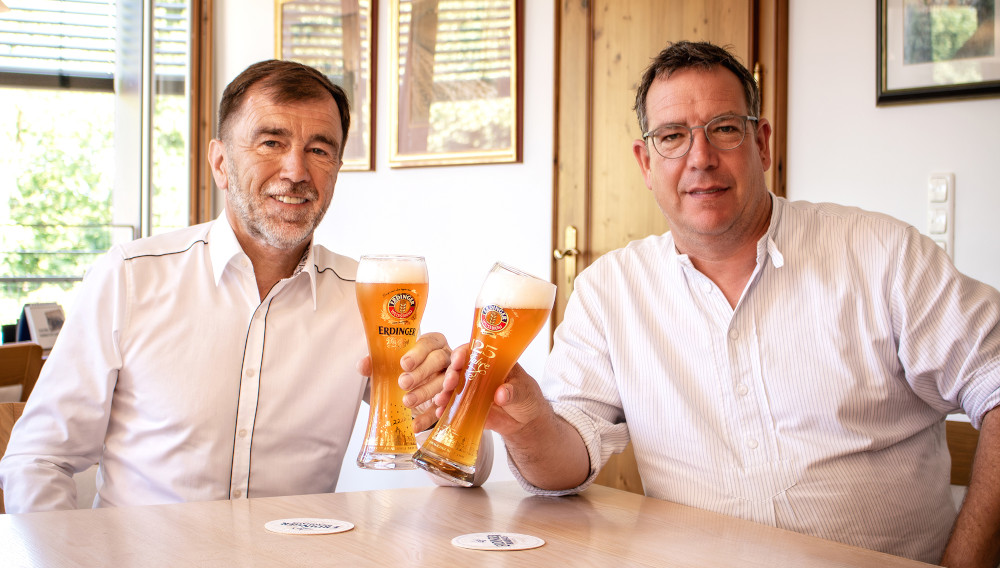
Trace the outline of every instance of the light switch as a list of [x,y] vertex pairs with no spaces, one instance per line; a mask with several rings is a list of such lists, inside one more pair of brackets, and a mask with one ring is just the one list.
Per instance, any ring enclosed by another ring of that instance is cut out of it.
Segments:
[[942,249],[950,256],[954,257],[955,209],[955,174],[948,172],[930,173],[927,179],[927,197],[928,201],[927,218],[927,232]]
[[933,175],[929,178],[928,187],[928,198],[931,203],[946,203],[950,195],[950,188],[949,177],[946,175]]
[[929,212],[928,230],[931,235],[942,235],[948,232],[948,212],[944,209],[932,208]]

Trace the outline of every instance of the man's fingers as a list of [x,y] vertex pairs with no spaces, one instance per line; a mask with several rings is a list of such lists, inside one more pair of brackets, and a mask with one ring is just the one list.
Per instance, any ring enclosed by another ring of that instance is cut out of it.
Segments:
[[[443,335],[439,333],[429,333],[420,337],[416,344],[402,356],[400,363],[404,372],[398,379],[399,388],[409,391],[420,388],[420,392],[414,392],[415,398],[419,398],[421,402],[428,399],[440,390],[441,375],[450,363],[451,351]],[[429,387],[434,392],[429,392]]]
[[493,401],[495,405],[491,411],[487,421],[486,427],[505,435],[515,431],[544,413],[547,405],[540,388],[535,380],[523,370],[519,364],[515,364],[504,383],[495,391]]
[[370,377],[372,373],[372,368],[371,359],[369,355],[365,355],[360,359],[356,365],[356,369],[360,375],[366,377]]
[[[407,372],[412,371],[422,365],[429,356],[440,350],[444,350],[446,359],[450,351],[446,338],[441,333],[435,332],[424,334],[417,340],[414,346],[403,355],[400,362],[402,369]],[[447,364],[447,361],[437,361],[438,363]]]
[[455,348],[450,357],[450,364],[445,373],[444,380],[442,387],[443,391],[450,392],[457,388],[464,379],[464,372],[469,353],[469,346],[466,344]]
[[[441,392],[441,386],[443,379],[443,375],[439,375],[438,379],[421,382],[417,387],[410,389],[403,397],[402,402],[406,407],[413,408],[427,401],[432,399]],[[401,385],[403,381],[401,377],[400,381]]]
[[424,411],[415,416],[413,420],[413,432],[421,432],[430,428],[434,425],[438,418],[437,413],[437,409],[435,406],[431,405]]
[[458,346],[454,349],[451,355],[451,366],[457,368],[464,367],[465,363],[468,358],[470,349],[469,344],[466,343]]

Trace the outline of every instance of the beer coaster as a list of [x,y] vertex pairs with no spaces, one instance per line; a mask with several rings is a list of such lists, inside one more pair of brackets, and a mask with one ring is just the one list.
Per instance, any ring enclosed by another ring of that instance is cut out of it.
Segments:
[[288,534],[314,535],[321,534],[330,534],[348,531],[354,528],[354,524],[346,521],[330,519],[312,518],[293,518],[289,519],[281,519],[268,522],[264,525],[266,530],[277,533]]
[[544,540],[534,536],[515,533],[473,533],[459,536],[452,539],[452,544],[457,547],[476,550],[522,550],[540,547],[544,544]]

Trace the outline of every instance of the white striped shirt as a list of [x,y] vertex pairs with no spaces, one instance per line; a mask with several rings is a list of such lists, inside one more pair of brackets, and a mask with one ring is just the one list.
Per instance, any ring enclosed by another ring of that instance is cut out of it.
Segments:
[[631,438],[647,495],[868,548],[931,562],[939,560],[956,515],[949,487],[949,459],[942,420],[950,412],[965,410],[974,426],[1000,401],[1000,293],[959,273],[941,249],[910,226],[886,216],[837,205],[775,200],[769,230],[758,244],[757,267],[734,310],[719,288],[675,250],[671,233],[649,237],[603,256],[579,276],[548,362],[542,386],[558,412],[580,430],[591,456],[592,476],[580,487],[568,492],[545,492],[521,482],[537,494],[571,493],[586,488],[612,453],[621,451]]

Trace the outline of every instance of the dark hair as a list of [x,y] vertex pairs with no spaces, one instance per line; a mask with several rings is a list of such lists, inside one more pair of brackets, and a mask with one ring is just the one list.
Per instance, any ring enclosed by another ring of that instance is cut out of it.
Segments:
[[238,113],[251,87],[259,84],[260,88],[278,104],[299,101],[310,101],[324,98],[327,92],[332,96],[338,108],[343,134],[340,156],[342,159],[350,124],[350,107],[346,93],[315,68],[291,61],[273,59],[254,63],[237,76],[224,90],[219,106],[218,121],[218,138],[225,140],[232,116]]
[[679,70],[693,68],[708,70],[721,66],[733,72],[742,83],[749,114],[756,117],[760,117],[761,101],[758,86],[753,76],[734,54],[725,48],[706,42],[680,41],[669,45],[656,56],[644,72],[636,93],[634,110],[636,111],[641,131],[645,133],[648,127],[648,119],[646,113],[646,98],[653,81],[660,77],[667,77]]

